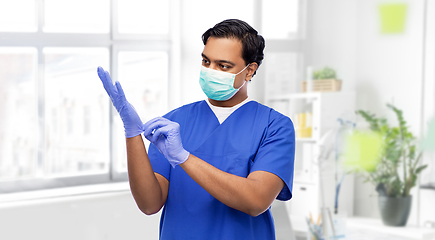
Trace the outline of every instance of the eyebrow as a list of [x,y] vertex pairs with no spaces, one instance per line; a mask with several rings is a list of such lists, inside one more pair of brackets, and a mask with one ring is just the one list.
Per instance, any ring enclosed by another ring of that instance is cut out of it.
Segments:
[[[233,66],[237,65],[236,64],[230,61],[226,60],[215,60],[216,63],[225,63],[229,64]],[[201,53],[201,56],[207,60],[209,60],[209,59],[205,54]]]

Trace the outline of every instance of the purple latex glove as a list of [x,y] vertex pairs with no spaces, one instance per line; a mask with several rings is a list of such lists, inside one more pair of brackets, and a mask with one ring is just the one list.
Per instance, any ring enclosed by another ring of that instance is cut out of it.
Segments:
[[119,114],[123,122],[125,131],[125,136],[128,138],[134,137],[141,134],[143,131],[143,124],[141,120],[133,106],[127,101],[123,90],[119,82],[117,81],[113,84],[110,74],[101,67],[97,68],[98,75],[102,82],[104,87],[110,98],[114,107],[115,107]]
[[144,135],[150,142],[154,144],[165,157],[169,162],[174,169],[175,166],[185,162],[189,158],[190,153],[183,148],[180,133],[180,127],[178,123],[174,122],[162,117],[157,117],[145,123],[143,127],[144,131]]

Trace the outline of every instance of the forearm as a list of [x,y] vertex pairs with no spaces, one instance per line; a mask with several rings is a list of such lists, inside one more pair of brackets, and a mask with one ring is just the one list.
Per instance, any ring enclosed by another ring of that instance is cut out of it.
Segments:
[[190,155],[187,161],[181,164],[180,165],[192,179],[196,181],[201,186],[209,193],[218,200],[228,206],[253,216],[256,216],[267,210],[282,188],[284,183],[279,179],[276,181],[277,176],[266,172],[255,172],[250,174],[247,178],[234,175],[220,170],[193,155]]
[[158,212],[166,201],[168,185],[168,181],[163,177],[154,173],[147,154],[141,135],[143,131],[143,124],[139,116],[132,105],[128,102],[120,83],[116,80],[114,85],[110,74],[101,67],[98,67],[97,72],[100,79],[115,108],[119,114],[123,122],[125,131],[127,151],[128,172],[131,191],[138,206],[145,214],[152,214]]
[[164,204],[168,193],[161,189],[165,183],[161,180],[159,181],[153,170],[146,151],[141,135],[137,136],[132,138],[126,138],[128,171],[129,181],[132,194],[140,210],[148,215],[158,212]]

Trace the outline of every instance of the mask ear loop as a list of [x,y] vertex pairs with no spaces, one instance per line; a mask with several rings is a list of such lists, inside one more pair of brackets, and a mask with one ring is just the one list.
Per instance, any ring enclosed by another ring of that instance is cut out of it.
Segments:
[[[240,72],[236,74],[236,76],[242,72],[247,69],[247,68],[250,64],[249,62],[249,64],[245,66],[245,68],[240,71]],[[244,82],[241,87],[240,87],[237,89],[238,91],[244,86],[247,81],[245,79]]]
[[234,95],[238,93],[241,88],[245,85],[246,81],[244,79],[244,82],[241,87],[240,87],[236,89],[237,91],[233,93],[233,95],[229,98],[227,99],[232,99],[230,98],[234,97]]
[[236,74],[236,76],[240,74],[242,72],[247,69],[247,68],[250,64],[249,62],[249,64],[245,66],[245,68],[240,71],[240,72]]
[[237,89],[238,91],[244,86],[247,81],[245,79],[244,82],[242,85],[243,86],[241,86]]

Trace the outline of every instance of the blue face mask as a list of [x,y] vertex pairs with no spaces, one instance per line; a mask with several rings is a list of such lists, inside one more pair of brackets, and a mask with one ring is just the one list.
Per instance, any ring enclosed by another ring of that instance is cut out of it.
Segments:
[[201,66],[200,79],[199,83],[203,91],[207,96],[209,98],[218,101],[224,101],[229,99],[233,97],[244,85],[246,82],[245,80],[243,84],[240,88],[236,89],[232,86],[234,86],[235,77],[246,69],[249,65],[249,64],[242,70],[236,74],[224,72]]

